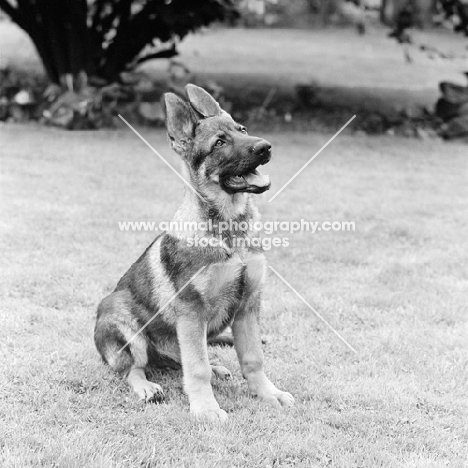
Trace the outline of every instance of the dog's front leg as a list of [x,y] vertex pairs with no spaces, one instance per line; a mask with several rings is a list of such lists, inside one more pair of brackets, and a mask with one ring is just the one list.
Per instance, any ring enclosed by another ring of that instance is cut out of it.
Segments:
[[235,347],[241,367],[242,373],[248,384],[250,391],[264,401],[277,407],[284,406],[292,406],[294,403],[294,398],[290,393],[279,390],[266,376],[264,370],[264,362],[259,325],[260,295],[257,295],[248,299],[245,306],[236,316],[232,326]]
[[203,322],[195,313],[187,313],[178,318],[177,323],[177,333],[181,354],[184,384],[184,388],[189,398],[190,406],[190,411],[195,417],[209,421],[220,422],[225,422],[227,419],[227,413],[221,409],[214,396],[211,384],[212,370],[208,357],[207,342],[207,324]]

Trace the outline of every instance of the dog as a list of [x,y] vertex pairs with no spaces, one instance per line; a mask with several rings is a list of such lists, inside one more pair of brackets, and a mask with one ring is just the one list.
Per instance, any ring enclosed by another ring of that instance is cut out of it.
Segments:
[[[182,158],[182,174],[193,190],[186,189],[183,204],[174,216],[174,222],[190,222],[194,229],[162,232],[121,279],[114,291],[101,302],[98,308],[94,337],[96,346],[104,361],[115,371],[126,377],[129,384],[140,398],[148,402],[162,400],[165,394],[158,384],[147,380],[146,371],[149,367],[182,367],[184,388],[189,400],[191,414],[205,421],[224,422],[228,417],[213,395],[211,376],[230,377],[229,371],[221,365],[209,361],[207,342],[223,334],[229,326],[232,330],[233,342],[244,377],[252,394],[260,399],[277,407],[294,405],[294,397],[289,393],[280,390],[265,376],[259,324],[262,288],[266,272],[265,257],[256,231],[236,227],[244,221],[250,225],[260,218],[252,196],[270,189],[269,177],[257,170],[259,166],[267,163],[271,157],[271,144],[264,139],[248,135],[246,128],[234,121],[204,89],[190,84],[185,87],[188,101],[172,93],[164,94],[167,133],[171,147]],[[226,231],[219,227],[230,220],[239,223]],[[206,240],[196,244],[194,240]]]

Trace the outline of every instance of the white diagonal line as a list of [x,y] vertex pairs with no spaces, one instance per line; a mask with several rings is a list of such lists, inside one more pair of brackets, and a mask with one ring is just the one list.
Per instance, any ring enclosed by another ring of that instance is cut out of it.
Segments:
[[130,124],[119,114],[119,118],[143,141],[166,165],[188,186],[199,198],[206,202],[204,198],[174,167],[153,147],[134,127]]
[[176,294],[175,294],[166,302],[162,308],[160,308],[156,314],[152,316],[150,320],[143,325],[132,337],[118,352],[119,355],[139,334],[158,316],[158,315],[165,310],[166,307],[190,284],[207,266],[203,266],[183,285],[181,289],[178,290]]
[[281,188],[274,196],[267,201],[270,202],[274,200],[299,174],[318,156],[336,137],[355,119],[356,115],[354,115],[325,145],[324,144],[321,148],[316,154],[297,171]]
[[357,351],[329,322],[305,300],[299,292],[283,277],[271,266],[268,267],[290,288],[301,300],[318,318],[324,322],[327,326],[346,346],[352,351],[357,354]]

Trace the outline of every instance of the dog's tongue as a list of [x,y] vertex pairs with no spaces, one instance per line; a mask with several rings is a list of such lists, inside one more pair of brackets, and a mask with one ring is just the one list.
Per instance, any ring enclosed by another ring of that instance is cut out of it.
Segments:
[[244,175],[244,178],[249,185],[253,185],[261,188],[266,186],[269,185],[270,181],[269,182],[269,177],[270,176],[261,174],[258,170],[256,170],[246,175]]

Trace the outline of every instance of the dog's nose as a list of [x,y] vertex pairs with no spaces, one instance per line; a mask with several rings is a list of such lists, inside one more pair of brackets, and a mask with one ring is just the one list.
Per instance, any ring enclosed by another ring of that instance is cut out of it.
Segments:
[[268,162],[271,156],[271,144],[264,140],[255,145],[254,149],[254,153],[256,156],[263,157],[261,158],[267,162]]

